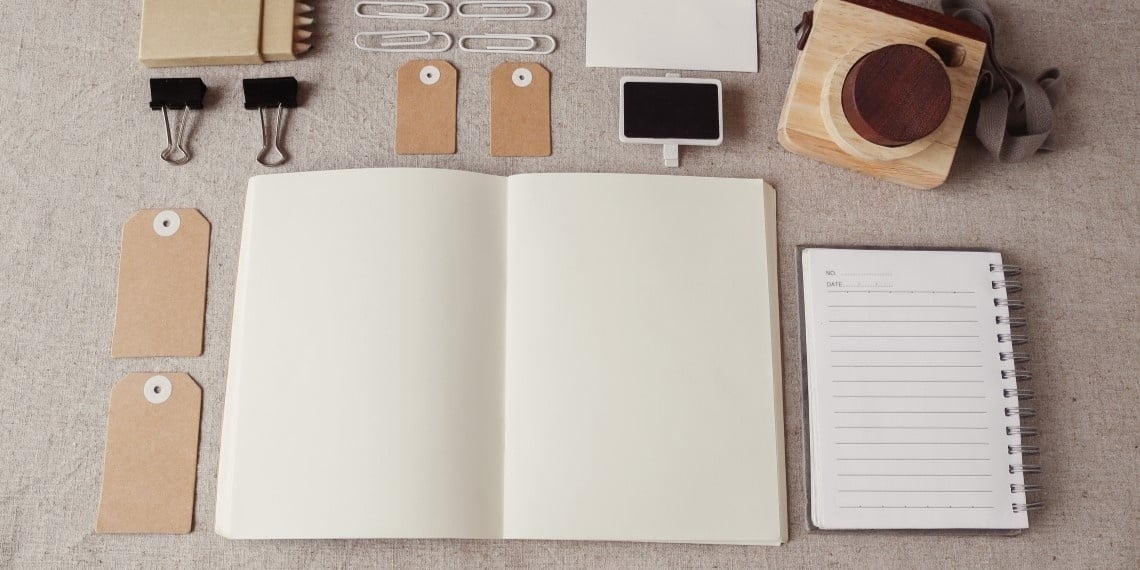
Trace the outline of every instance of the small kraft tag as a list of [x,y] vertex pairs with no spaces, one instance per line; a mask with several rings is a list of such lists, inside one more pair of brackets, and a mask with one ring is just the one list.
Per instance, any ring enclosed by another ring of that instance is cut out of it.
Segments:
[[115,326],[112,344],[112,357],[179,357],[198,356],[203,353],[203,342],[210,235],[210,224],[200,212],[194,209],[157,210],[149,209],[138,212],[123,226]]
[[491,109],[491,155],[495,157],[546,157],[552,155],[550,90],[551,86],[550,72],[538,63],[507,62],[496,67],[492,72],[490,89]]
[[426,154],[456,154],[457,110],[457,70],[450,63],[440,60],[412,60],[398,69],[397,80],[396,153],[403,155]]
[[97,533],[185,534],[192,530],[202,395],[201,387],[186,373],[137,373],[128,375],[116,384],[111,393],[101,495],[96,526]]

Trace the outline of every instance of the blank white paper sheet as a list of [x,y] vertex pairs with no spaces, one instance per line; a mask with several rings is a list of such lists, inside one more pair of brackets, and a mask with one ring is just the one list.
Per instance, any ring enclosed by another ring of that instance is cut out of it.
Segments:
[[635,68],[727,72],[758,72],[757,9],[755,0],[587,0],[587,67]]

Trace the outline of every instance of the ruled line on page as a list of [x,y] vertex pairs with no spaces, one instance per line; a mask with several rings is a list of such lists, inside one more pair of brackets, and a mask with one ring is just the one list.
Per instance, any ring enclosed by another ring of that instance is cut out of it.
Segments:
[[838,477],[992,477],[992,474],[910,474],[876,473],[867,474],[859,473],[852,474],[850,473],[839,473]]
[[978,309],[977,305],[828,305],[828,308],[915,308],[935,308],[958,309]]
[[993,509],[993,506],[840,506],[841,509]]
[[979,335],[829,335],[829,338],[973,338],[977,339],[982,337]]
[[976,294],[976,291],[919,291],[915,290],[911,291],[895,290],[843,290],[829,289],[827,293],[873,293],[896,294]]
[[869,415],[882,414],[892,414],[896,415],[907,414],[945,414],[949,415],[966,414],[987,414],[990,412],[984,411],[926,411],[922,410],[918,411],[903,411],[899,410],[893,411],[883,411],[846,410],[842,411],[835,411],[834,414],[865,414]]
[[876,355],[876,353],[904,353],[904,355],[934,355],[960,355],[960,353],[966,353],[983,352],[979,350],[836,350],[832,349],[830,353],[860,353],[863,355]]
[[990,442],[865,442],[861,441],[859,442],[835,442],[836,445],[922,445],[981,445],[986,446],[990,445]]
[[956,426],[834,426],[835,429],[898,429],[921,430],[986,430],[990,427]]
[[985,383],[985,380],[925,380],[893,379],[846,379],[844,380],[833,380],[834,383]]
[[982,368],[982,365],[832,365],[831,368]]
[[838,461],[990,461],[990,458],[837,458]]
[[929,324],[946,325],[966,324],[975,325],[979,324],[977,320],[871,320],[849,319],[838,319],[834,320],[829,320],[828,323],[855,325],[872,325],[877,324],[881,325],[890,324],[890,325],[907,323],[908,324],[931,325]]
[[987,396],[953,396],[931,395],[833,395],[832,398],[849,399],[987,399]]
[[947,490],[943,489],[939,490],[875,490],[849,489],[839,489],[838,493],[883,493],[887,494],[894,493],[993,493],[993,490]]

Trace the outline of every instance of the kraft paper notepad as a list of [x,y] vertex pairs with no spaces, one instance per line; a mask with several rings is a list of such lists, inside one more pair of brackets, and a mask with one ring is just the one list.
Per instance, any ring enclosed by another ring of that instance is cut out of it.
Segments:
[[781,544],[787,537],[776,254],[775,192],[762,181],[602,174],[545,174],[502,177],[443,170],[384,169],[258,176],[249,184],[237,284],[218,482],[216,531],[234,539],[349,538],[544,539],[756,544]]

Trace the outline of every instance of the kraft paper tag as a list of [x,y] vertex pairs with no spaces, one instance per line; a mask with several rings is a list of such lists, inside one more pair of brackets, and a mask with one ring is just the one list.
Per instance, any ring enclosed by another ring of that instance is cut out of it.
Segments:
[[450,63],[440,60],[413,60],[400,67],[397,76],[397,103],[396,154],[456,154],[457,108],[457,71]]
[[551,155],[550,73],[539,63],[506,62],[495,68],[491,76],[491,155],[495,157],[545,157]]
[[202,393],[200,387],[188,374],[160,374],[138,373],[125,376],[112,390],[108,424],[102,490],[96,527],[97,533],[133,533],[186,534],[192,530]]
[[196,209],[158,210],[140,210],[123,227],[115,328],[112,346],[112,357],[162,357],[197,356],[202,355],[210,233],[210,223]]

